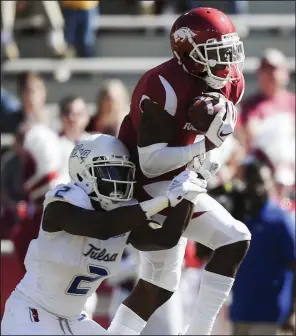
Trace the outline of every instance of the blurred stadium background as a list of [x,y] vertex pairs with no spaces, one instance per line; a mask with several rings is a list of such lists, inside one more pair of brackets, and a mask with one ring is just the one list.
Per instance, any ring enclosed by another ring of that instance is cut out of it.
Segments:
[[[244,43],[246,58],[245,66],[246,90],[240,109],[240,117],[236,135],[224,159],[225,167],[211,187],[217,191],[220,186],[229,186],[235,177],[239,164],[255,149],[260,151],[273,167],[275,182],[275,197],[286,211],[294,212],[294,194],[295,166],[294,157],[295,127],[295,1],[166,1],[103,0],[99,1],[1,1],[1,62],[1,295],[1,316],[7,298],[24,272],[22,261],[29,241],[37,235],[42,198],[48,188],[62,179],[67,179],[67,159],[56,159],[67,156],[75,142],[90,132],[105,132],[116,136],[121,120],[128,111],[130,96],[139,78],[145,71],[171,57],[169,41],[169,30],[177,15],[196,6],[216,7],[230,14]],[[103,285],[97,292],[97,302],[89,302],[95,306],[94,318],[106,328],[118,303],[131,289],[136,277],[135,259],[132,252],[127,254],[123,268],[126,276]],[[267,79],[262,74],[265,70],[267,74],[276,72],[273,86],[279,89],[285,98],[278,101],[273,96],[272,88],[264,90]],[[195,256],[195,246],[190,243],[184,268],[201,268],[203,263]],[[226,306],[219,318],[218,334],[231,334]],[[59,148],[42,149],[43,142],[48,145],[47,130],[60,138]],[[267,104],[262,107],[256,99],[250,98],[259,92],[266,93]],[[35,123],[46,125],[46,131],[33,135]],[[222,203],[228,190],[224,187],[217,197]],[[284,139],[275,151],[272,147],[279,138]],[[26,183],[33,175],[38,175],[38,181]],[[42,154],[33,146],[31,142],[40,144]],[[286,125],[291,126],[291,132],[287,130]],[[279,156],[277,151],[286,152]],[[116,301],[113,294],[118,293]]]

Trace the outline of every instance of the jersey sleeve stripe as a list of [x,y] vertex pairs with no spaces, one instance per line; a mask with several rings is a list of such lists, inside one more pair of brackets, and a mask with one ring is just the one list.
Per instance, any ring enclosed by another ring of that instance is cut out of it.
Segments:
[[176,114],[177,108],[177,102],[178,104],[177,96],[175,91],[171,85],[165,78],[160,75],[159,76],[160,80],[165,90],[165,104],[164,108],[169,114],[173,116]]

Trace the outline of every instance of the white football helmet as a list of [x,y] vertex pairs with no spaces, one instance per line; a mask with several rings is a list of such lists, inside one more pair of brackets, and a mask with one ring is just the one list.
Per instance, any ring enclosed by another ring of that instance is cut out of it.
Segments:
[[87,140],[82,140],[76,144],[69,158],[69,173],[73,182],[87,193],[93,201],[99,202],[102,208],[107,211],[119,206],[118,202],[123,202],[130,201],[133,196],[133,186],[135,182],[135,165],[129,159],[130,155],[127,149],[121,141],[115,137],[103,134],[97,134],[92,136]]

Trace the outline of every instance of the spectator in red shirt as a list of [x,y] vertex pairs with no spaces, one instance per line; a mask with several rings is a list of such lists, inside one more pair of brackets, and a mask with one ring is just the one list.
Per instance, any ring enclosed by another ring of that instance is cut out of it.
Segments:
[[248,149],[251,149],[253,144],[253,138],[260,129],[261,123],[267,118],[276,114],[281,114],[288,113],[291,117],[291,121],[294,125],[295,111],[295,94],[287,90],[287,86],[289,82],[289,72],[287,59],[281,51],[276,49],[267,49],[264,53],[257,73],[258,77],[259,89],[257,93],[249,97],[242,102],[237,129],[238,136],[242,142],[246,145]]

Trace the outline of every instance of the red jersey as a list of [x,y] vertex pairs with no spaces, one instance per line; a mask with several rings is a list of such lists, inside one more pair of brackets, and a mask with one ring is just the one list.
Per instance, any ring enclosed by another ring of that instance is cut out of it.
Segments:
[[[137,181],[136,188],[136,197],[141,201],[149,199],[149,197],[140,186],[162,181],[170,181],[176,175],[186,168],[184,167],[178,169],[153,178],[146,177],[142,172],[139,163],[138,148],[137,150],[139,132],[142,115],[141,103],[143,99],[147,98],[156,103],[162,108],[174,117],[173,130],[173,135],[168,144],[169,147],[180,147],[192,144],[197,141],[201,137],[190,123],[188,117],[188,109],[195,97],[201,95],[206,92],[212,92],[216,90],[209,88],[202,78],[193,76],[183,70],[176,59],[173,58],[150,70],[143,75],[136,86],[132,96],[130,113],[125,118],[121,126],[119,134],[119,139],[126,145],[130,152],[131,158],[137,167],[137,172],[136,177]],[[240,80],[232,83],[227,83],[225,87],[218,91],[235,104],[241,99],[244,91],[244,79],[242,76]],[[164,129],[168,125],[158,125]]]

